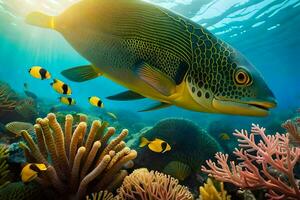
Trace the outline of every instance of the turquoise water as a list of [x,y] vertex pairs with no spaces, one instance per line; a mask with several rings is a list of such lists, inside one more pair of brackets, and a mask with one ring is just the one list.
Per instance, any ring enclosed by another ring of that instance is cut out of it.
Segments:
[[[228,43],[246,56],[262,75],[277,99],[278,106],[270,111],[270,115],[266,117],[253,117],[195,112],[187,110],[174,106],[151,112],[137,112],[153,104],[154,100],[148,99],[133,101],[112,101],[105,98],[128,89],[104,77],[80,83],[71,82],[60,74],[63,70],[78,66],[89,64],[89,61],[82,57],[58,32],[29,25],[24,22],[25,16],[32,11],[39,11],[52,15],[57,15],[78,0],[0,0],[0,81],[8,83],[18,94],[22,98],[26,98],[24,91],[24,84],[28,84],[28,90],[37,95],[38,112],[44,117],[51,110],[84,113],[97,119],[109,119],[110,125],[114,126],[118,131],[124,128],[128,128],[130,132],[128,137],[124,140],[131,149],[137,150],[138,154],[134,167],[145,167],[161,171],[173,161],[177,161],[190,166],[174,168],[170,167],[172,171],[189,169],[192,175],[180,182],[185,184],[197,196],[199,186],[207,179],[200,172],[200,166],[205,164],[205,160],[212,158],[216,151],[222,151],[230,154],[237,144],[231,133],[236,129],[250,129],[252,122],[268,128],[268,133],[282,132],[281,123],[300,114],[296,112],[300,107],[300,14],[300,0],[146,0],[169,9],[187,17],[203,26],[215,35]],[[10,153],[9,164],[14,183],[20,180],[20,172],[25,161],[22,151],[17,142],[22,140],[11,135],[4,127],[7,122],[20,120],[20,116],[2,115],[0,109],[0,143],[10,144]],[[73,92],[72,96],[77,102],[76,106],[66,106],[61,104],[58,99],[61,95],[57,94],[50,86],[51,80],[39,80],[32,77],[28,72],[29,68],[36,65],[41,66],[48,70],[52,76],[69,84]],[[170,143],[169,153],[154,153],[146,147],[139,147],[140,136],[159,138],[167,141],[159,145]],[[101,98],[104,104],[104,108],[92,107],[87,100],[91,96],[97,96]],[[231,195],[236,195],[237,188],[225,185]],[[108,118],[107,112],[117,113],[117,119]],[[297,165],[295,176],[299,182],[299,170]],[[260,194],[264,191],[256,191],[261,199],[266,199]],[[34,120],[29,117],[26,122],[34,123]],[[165,119],[174,117],[187,119],[191,121],[180,119]],[[0,190],[0,197],[7,194]],[[126,167],[130,164],[126,163],[122,167],[132,171]],[[222,139],[221,135],[229,137]],[[272,166],[266,170],[273,170]]]
[[[256,67],[264,77],[267,83],[276,96],[278,103],[278,107],[272,111],[271,115],[282,111],[289,112],[299,107],[300,95],[300,86],[299,82],[300,70],[299,60],[300,44],[299,26],[300,18],[300,1],[296,0],[234,0],[230,1],[224,0],[208,0],[202,1],[194,0],[150,1],[175,11],[190,18],[200,24],[242,52]],[[75,1],[33,0],[20,1],[16,0],[0,1],[0,80],[7,81],[16,91],[23,93],[23,83],[28,83],[30,90],[35,93],[42,99],[56,104],[58,95],[51,89],[49,81],[40,81],[32,78],[26,71],[33,65],[43,66],[51,72],[53,77],[69,82],[59,74],[65,69],[90,63],[74,50],[58,32],[27,25],[24,22],[24,15],[33,10],[39,10],[51,14],[59,13]],[[147,100],[128,102],[109,101],[104,97],[123,91],[123,87],[105,78],[101,77],[97,79],[82,83],[69,83],[74,91],[73,96],[77,101],[80,107],[90,110],[90,106],[87,101],[87,97],[94,95],[103,98],[106,110],[125,109],[135,113],[154,102]],[[156,121],[161,118],[177,116],[192,119],[202,123],[210,119],[226,118],[230,120],[237,120],[242,119],[251,122],[263,119],[224,115],[208,114],[189,111],[174,107],[146,113],[136,113],[146,120]]]

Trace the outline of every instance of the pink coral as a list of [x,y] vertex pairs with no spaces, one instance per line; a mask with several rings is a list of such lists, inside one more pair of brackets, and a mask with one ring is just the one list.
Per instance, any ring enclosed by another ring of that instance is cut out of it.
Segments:
[[[206,161],[209,169],[202,165],[202,171],[206,173],[220,181],[229,182],[241,188],[254,189],[267,189],[268,193],[265,195],[270,199],[299,199],[300,193],[298,182],[294,176],[294,167],[299,160],[300,152],[300,147],[290,147],[288,133],[286,134],[265,135],[265,129],[253,124],[250,135],[246,130],[237,131],[237,129],[234,134],[238,139],[240,149],[235,149],[234,153],[240,162],[237,164],[232,160],[228,165],[228,155],[218,152],[215,156],[217,163],[210,160]],[[256,137],[254,136],[259,136],[259,143]],[[273,171],[277,171],[276,175],[274,175]]]

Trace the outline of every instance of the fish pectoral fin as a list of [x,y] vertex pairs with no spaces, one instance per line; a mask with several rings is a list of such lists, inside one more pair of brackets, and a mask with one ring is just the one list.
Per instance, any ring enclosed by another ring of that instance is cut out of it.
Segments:
[[102,75],[103,73],[96,67],[92,65],[87,65],[83,66],[80,66],[65,70],[60,73],[68,79],[75,82],[82,82],[90,80],[98,77]]
[[173,80],[165,74],[156,68],[144,62],[140,62],[142,63],[137,64],[134,69],[136,74],[138,75],[138,77],[148,84],[162,94],[166,96],[169,96],[176,92],[176,84],[174,80]]
[[135,100],[146,98],[147,97],[145,97],[138,93],[128,90],[129,91],[122,92],[115,95],[110,96],[106,97],[107,99],[112,100],[124,101]]
[[167,103],[161,102],[158,103],[153,105],[143,110],[138,111],[141,112],[145,112],[152,111],[160,109],[166,108],[173,105]]

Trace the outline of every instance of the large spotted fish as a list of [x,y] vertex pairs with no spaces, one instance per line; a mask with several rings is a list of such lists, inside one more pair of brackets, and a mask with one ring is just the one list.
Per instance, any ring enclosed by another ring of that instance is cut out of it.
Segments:
[[138,0],[82,0],[65,10],[61,15],[52,17],[38,12],[34,12],[28,15],[26,21],[30,24],[56,30],[61,33],[70,44],[83,56],[92,63],[91,65],[76,67],[62,72],[62,74],[71,80],[80,82],[103,75],[131,90],[109,97],[109,99],[120,100],[129,100],[147,97],[158,101],[161,103],[145,110],[152,110],[173,105],[196,111],[218,113],[258,116],[266,116],[269,110],[277,105],[273,94],[255,68],[235,49],[223,41],[217,38],[207,30],[198,24],[182,16],[164,8]]

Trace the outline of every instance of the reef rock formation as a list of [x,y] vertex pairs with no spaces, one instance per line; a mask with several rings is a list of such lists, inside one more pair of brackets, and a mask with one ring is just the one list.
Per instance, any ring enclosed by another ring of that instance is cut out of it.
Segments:
[[144,137],[151,141],[157,138],[164,140],[171,146],[171,150],[164,153],[157,153],[152,151],[146,146],[138,149],[139,156],[135,162],[137,167],[145,167],[151,170],[158,170],[168,174],[178,179],[183,180],[189,177],[194,178],[193,173],[199,172],[201,164],[205,163],[205,160],[210,158],[218,151],[222,150],[217,141],[208,134],[207,134],[205,130],[199,128],[196,124],[189,120],[176,118],[169,118],[159,122],[152,128],[144,133],[134,142],[133,147],[137,148],[140,141],[140,137]]
[[93,122],[87,134],[87,123],[82,121],[78,125],[73,132],[72,129],[73,119],[72,115],[66,115],[64,131],[56,119],[55,115],[51,113],[43,119],[40,118],[36,120],[37,124],[34,126],[37,139],[37,143],[35,143],[27,131],[22,131],[22,135],[26,141],[28,145],[21,145],[24,150],[27,162],[42,163],[48,167],[45,173],[40,173],[35,180],[47,188],[52,187],[57,191],[61,199],[76,199],[80,200],[89,193],[104,190],[110,191],[121,184],[122,181],[127,174],[126,170],[122,169],[125,164],[136,158],[137,152],[128,148],[123,140],[127,136],[128,132],[125,128],[119,135],[109,142],[109,140],[115,133],[115,128],[108,128],[105,134],[106,125],[97,120]]
[[149,172],[146,168],[136,170],[131,174],[125,178],[122,185],[118,190],[118,196],[115,198],[118,200],[138,200],[136,199],[143,200],[194,200],[192,193],[190,193],[187,187],[182,186],[178,184],[178,180],[168,175],[162,173],[151,171]]

